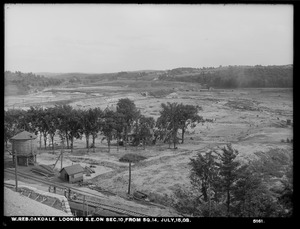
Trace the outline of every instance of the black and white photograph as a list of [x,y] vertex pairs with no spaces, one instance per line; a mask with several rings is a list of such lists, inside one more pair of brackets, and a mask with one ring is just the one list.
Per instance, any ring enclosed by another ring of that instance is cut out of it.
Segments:
[[200,218],[232,218],[251,219],[251,223],[266,223],[269,218],[289,219],[294,216],[293,199],[293,75],[294,51],[294,4],[109,4],[3,3],[4,19],[4,93],[4,215],[10,221],[72,221],[149,222],[180,223],[184,226]]

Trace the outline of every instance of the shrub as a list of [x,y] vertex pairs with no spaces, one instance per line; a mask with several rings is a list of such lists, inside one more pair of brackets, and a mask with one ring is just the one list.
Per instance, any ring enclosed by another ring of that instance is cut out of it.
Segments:
[[151,191],[148,195],[148,199],[152,202],[160,204],[167,206],[171,206],[173,205],[173,201],[170,196],[169,196],[166,194],[162,195],[152,192]]

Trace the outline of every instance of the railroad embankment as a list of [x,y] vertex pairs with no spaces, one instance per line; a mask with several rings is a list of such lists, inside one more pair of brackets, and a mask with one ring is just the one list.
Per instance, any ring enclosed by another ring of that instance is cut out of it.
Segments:
[[71,210],[68,201],[66,197],[53,193],[43,191],[27,185],[22,182],[18,181],[18,193],[13,190],[15,180],[9,180],[4,182],[5,188],[4,196],[5,201],[4,206],[4,215],[8,216],[15,215],[46,215],[50,214],[54,216],[72,216]]

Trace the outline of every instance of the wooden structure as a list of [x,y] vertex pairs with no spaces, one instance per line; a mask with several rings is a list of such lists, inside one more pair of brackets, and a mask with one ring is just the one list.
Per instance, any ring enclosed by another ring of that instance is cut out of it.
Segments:
[[34,165],[35,162],[36,164],[36,158],[37,150],[35,138],[36,140],[37,136],[33,134],[26,131],[24,131],[20,133],[11,138],[10,141],[12,144],[12,149],[13,161],[15,164],[15,157],[18,165],[23,165],[27,166],[30,164]]
[[60,178],[70,183],[73,183],[83,181],[83,174],[84,170],[79,163],[74,165],[68,166],[61,169],[60,172]]

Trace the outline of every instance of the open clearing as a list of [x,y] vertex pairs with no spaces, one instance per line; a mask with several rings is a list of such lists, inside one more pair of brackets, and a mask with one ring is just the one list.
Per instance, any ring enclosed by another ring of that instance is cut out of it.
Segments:
[[[286,139],[293,139],[293,89],[237,89],[231,90],[215,89],[211,91],[199,88],[195,84],[179,83],[172,84],[161,82],[154,85],[155,81],[131,83],[123,81],[110,83],[106,82],[90,87],[76,86],[61,88],[55,88],[34,94],[23,96],[5,96],[5,104],[6,108],[26,108],[36,105],[51,106],[57,102],[68,103],[76,108],[85,109],[96,107],[104,109],[108,106],[114,106],[120,98],[131,98],[145,116],[159,117],[160,103],[173,102],[202,106],[203,110],[199,113],[205,119],[213,119],[213,122],[207,122],[187,131],[184,144],[179,144],[177,150],[168,149],[168,144],[159,143],[154,146],[147,146],[145,150],[137,147],[130,147],[126,150],[122,147],[117,148],[114,144],[109,154],[107,150],[107,144],[104,140],[101,144],[102,135],[96,139],[96,148],[89,150],[85,149],[85,139],[75,141],[73,153],[69,150],[65,150],[63,166],[79,163],[82,167],[95,165],[95,172],[89,176],[84,176],[84,180],[123,196],[127,192],[128,182],[128,163],[119,162],[119,158],[128,153],[135,153],[143,156],[148,159],[132,165],[132,193],[136,190],[162,196],[171,195],[176,188],[189,186],[189,160],[200,152],[205,152],[217,146],[223,146],[228,143],[232,143],[234,148],[239,151],[238,159],[244,162],[257,158],[260,152],[271,154],[279,151],[286,156],[288,161],[287,166],[292,166],[292,160],[293,144],[287,143]],[[40,150],[36,161],[41,164],[53,165],[61,151],[57,148],[54,152],[49,148]],[[283,178],[277,176],[274,180],[274,186],[277,180]],[[59,170],[60,162],[54,167]],[[291,120],[291,124],[287,124],[287,119]],[[5,158],[9,161],[9,154]]]

